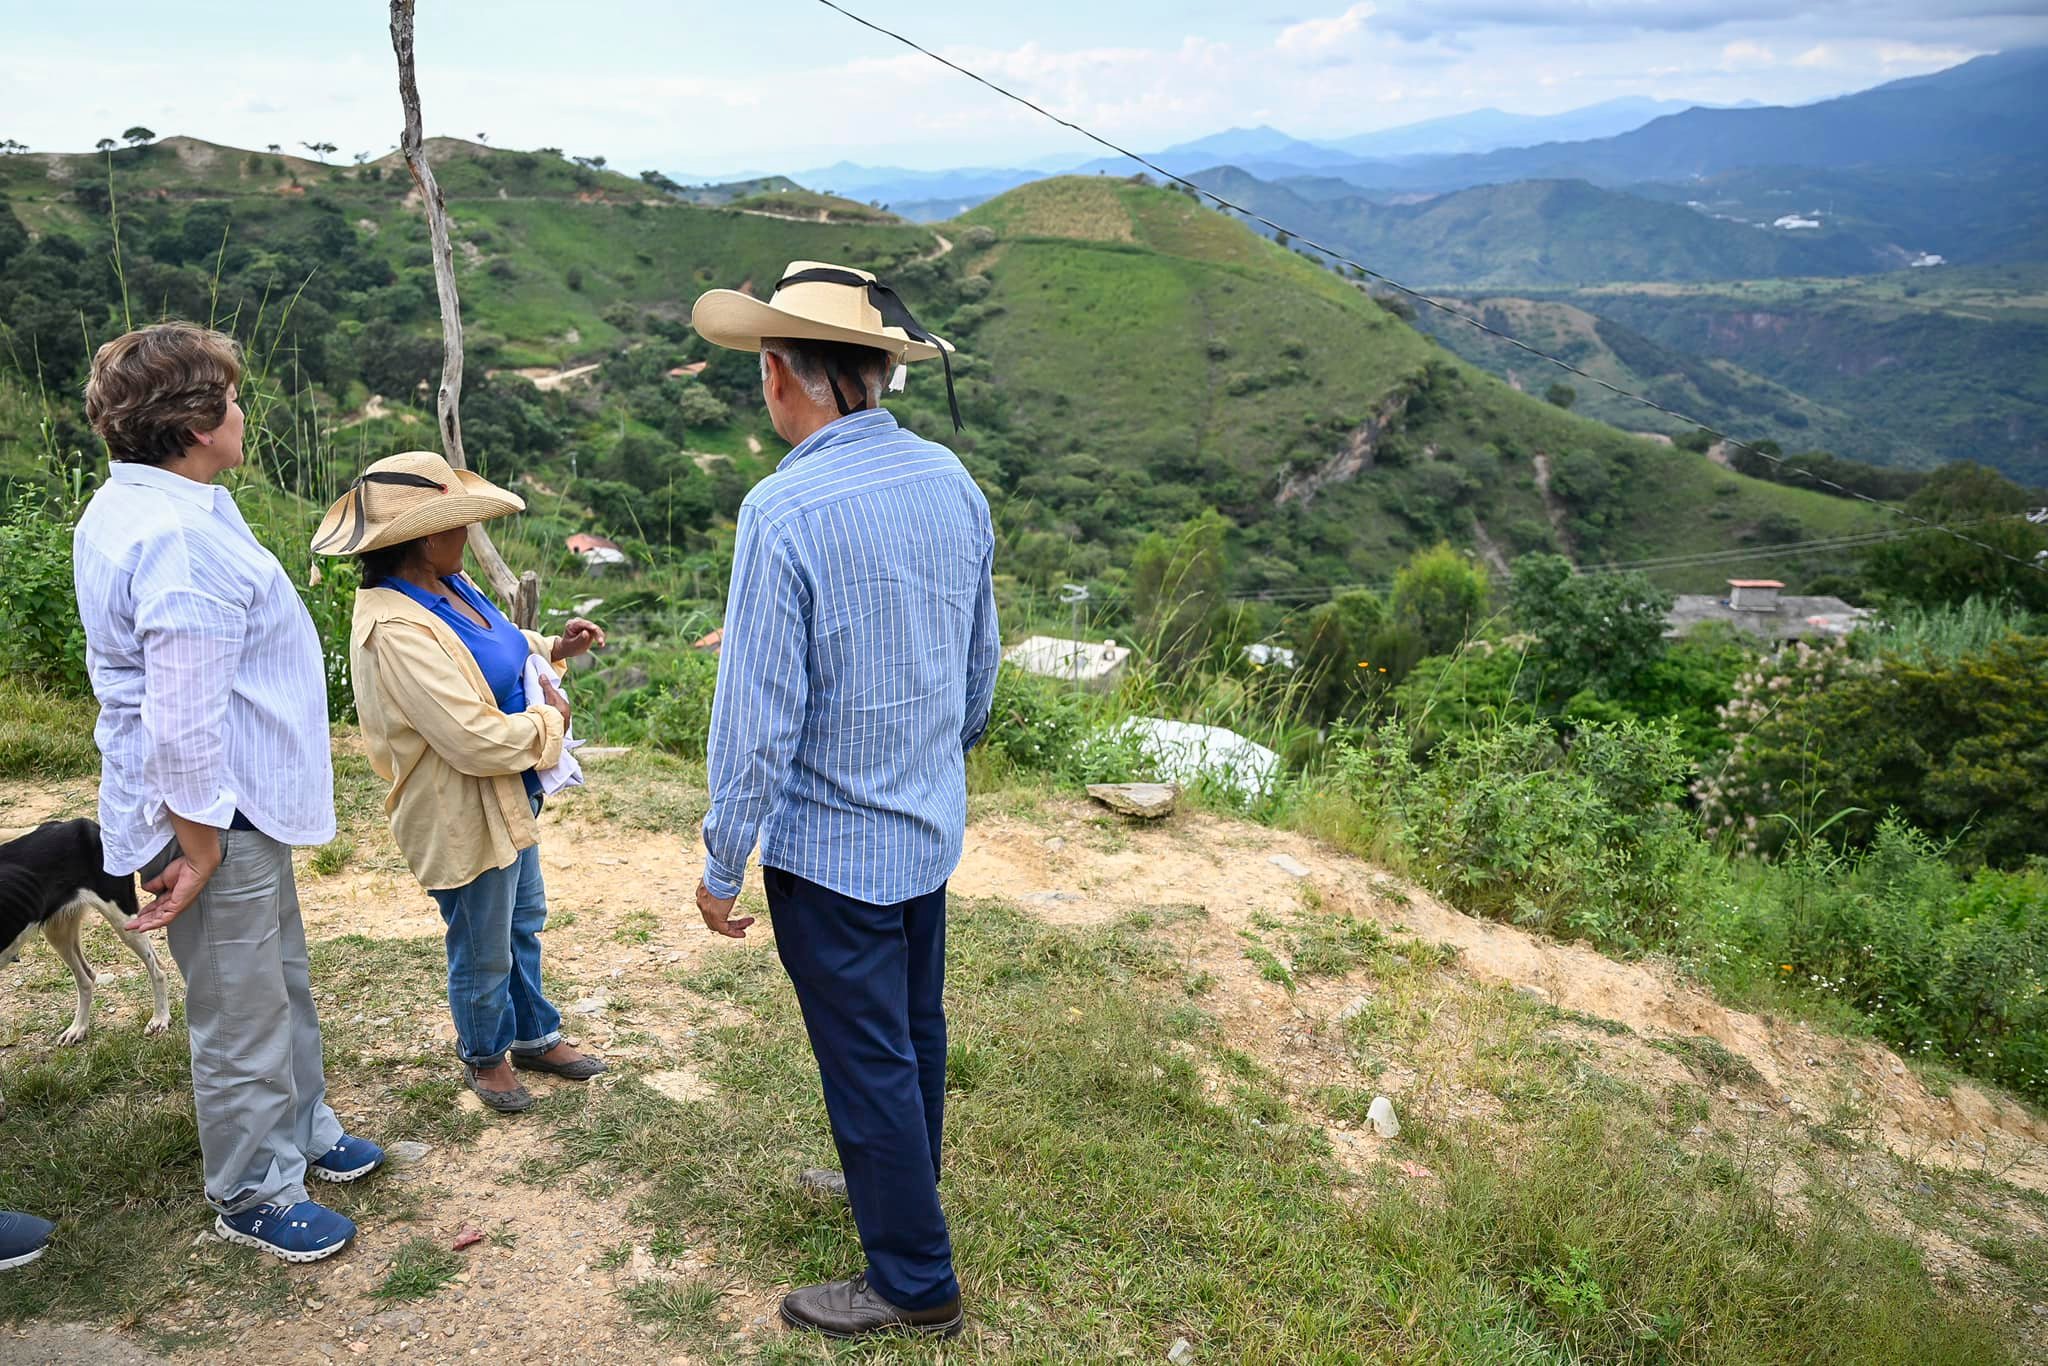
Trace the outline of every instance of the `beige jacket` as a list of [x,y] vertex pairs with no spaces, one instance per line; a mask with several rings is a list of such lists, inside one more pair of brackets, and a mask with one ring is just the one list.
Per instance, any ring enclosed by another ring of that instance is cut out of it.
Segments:
[[[538,701],[521,714],[502,713],[470,651],[448,625],[398,590],[371,587],[356,594],[350,648],[358,716],[373,771],[392,785],[385,806],[391,829],[411,869],[429,891],[463,887],[483,873],[512,864],[521,851],[538,843],[538,831],[521,775],[530,769],[554,767],[561,755],[566,726],[557,710]],[[551,656],[557,640],[526,632],[529,641],[544,658]]]

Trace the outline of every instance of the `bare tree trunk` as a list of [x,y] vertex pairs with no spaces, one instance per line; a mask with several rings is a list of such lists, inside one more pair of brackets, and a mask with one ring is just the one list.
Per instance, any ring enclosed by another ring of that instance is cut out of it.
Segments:
[[[464,355],[462,324],[445,203],[423,151],[422,115],[415,74],[414,47],[414,0],[391,0],[391,36],[398,63],[400,94],[405,118],[401,149],[419,193],[429,228],[444,342],[443,368],[437,395],[437,413],[445,457],[456,470],[468,468],[461,435],[459,404],[463,381]],[[469,542],[514,623],[523,629],[533,629],[538,621],[539,589],[537,576],[530,572],[516,578],[481,523],[468,528]]]

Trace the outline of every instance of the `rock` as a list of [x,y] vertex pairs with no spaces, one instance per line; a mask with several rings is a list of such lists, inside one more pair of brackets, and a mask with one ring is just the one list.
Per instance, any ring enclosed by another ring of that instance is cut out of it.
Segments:
[[1026,894],[1022,899],[1026,903],[1044,905],[1077,902],[1087,899],[1080,894],[1057,890]]
[[1346,1004],[1335,1017],[1338,1022],[1346,1022],[1364,1013],[1372,1004],[1371,994],[1361,994]]
[[1368,1109],[1368,1119],[1378,1137],[1389,1139],[1398,1137],[1401,1129],[1391,1102],[1385,1095],[1374,1097]]
[[1311,876],[1311,870],[1292,856],[1283,853],[1271,856],[1268,861],[1289,875],[1299,878],[1305,878]]
[[1172,784],[1132,783],[1128,784],[1092,784],[1087,787],[1088,796],[1122,814],[1149,820],[1159,819],[1173,813],[1180,793],[1180,787]]
[[588,1016],[600,1014],[608,1003],[605,993],[599,992],[578,1000],[569,1007],[569,1013]]
[[848,1193],[844,1174],[831,1169],[806,1169],[799,1173],[797,1183],[802,1188],[825,1196],[844,1199]]
[[1515,989],[1516,993],[1547,1004],[1552,1002],[1552,994],[1545,988],[1531,984],[1520,984]]
[[407,1164],[416,1163],[424,1159],[432,1150],[431,1146],[420,1141],[406,1140],[393,1143],[386,1150],[387,1157],[393,1162]]
[[1185,1337],[1175,1339],[1167,1354],[1167,1360],[1175,1366],[1183,1366],[1194,1359],[1194,1347]]

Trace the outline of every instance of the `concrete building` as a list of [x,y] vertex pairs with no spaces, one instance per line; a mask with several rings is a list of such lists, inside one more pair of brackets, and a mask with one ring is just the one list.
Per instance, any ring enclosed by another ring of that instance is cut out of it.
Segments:
[[1774,642],[1847,636],[1871,614],[1832,596],[1786,596],[1783,583],[1775,580],[1730,579],[1726,595],[1678,595],[1667,618],[1666,638],[1677,638],[1708,622],[1721,622],[1743,633]]
[[601,573],[609,567],[628,565],[631,561],[626,553],[615,543],[606,538],[587,533],[577,533],[566,538],[566,548],[581,559],[590,573]]
[[1087,686],[1108,688],[1120,679],[1127,666],[1131,651],[1111,640],[1096,643],[1063,638],[1032,636],[1010,647],[1003,655],[1006,661],[1027,672]]

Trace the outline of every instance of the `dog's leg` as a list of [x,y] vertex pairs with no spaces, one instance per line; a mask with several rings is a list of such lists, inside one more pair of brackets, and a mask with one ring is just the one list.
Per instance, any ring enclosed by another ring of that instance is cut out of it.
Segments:
[[88,1035],[96,974],[83,955],[80,939],[85,908],[81,901],[75,899],[42,923],[44,936],[73,975],[77,991],[77,1006],[72,1026],[57,1037],[58,1044],[68,1046],[82,1042]]
[[123,928],[131,917],[130,913],[102,898],[94,897],[87,904],[97,910],[113,928],[118,938],[136,955],[148,972],[153,992],[153,1012],[145,1030],[146,1035],[160,1034],[169,1027],[169,1009],[167,980],[154,947],[146,937],[128,932]]

